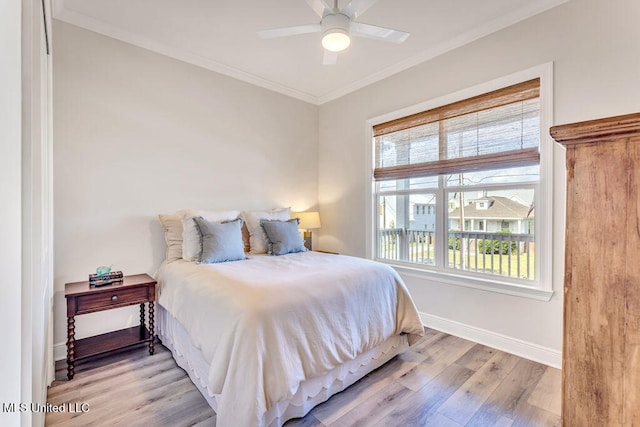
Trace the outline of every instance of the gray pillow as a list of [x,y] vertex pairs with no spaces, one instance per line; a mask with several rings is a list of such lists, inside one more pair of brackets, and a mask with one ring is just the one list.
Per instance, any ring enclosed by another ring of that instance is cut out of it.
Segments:
[[216,263],[246,259],[241,229],[243,222],[241,218],[231,221],[227,221],[222,223],[210,222],[205,220],[201,217],[195,217],[194,220],[201,236],[202,246],[202,251],[198,260],[201,263]]
[[303,252],[307,250],[298,230],[299,219],[295,218],[287,221],[271,220],[261,220],[260,223],[264,230],[269,242],[269,253],[273,255],[283,255],[288,253]]

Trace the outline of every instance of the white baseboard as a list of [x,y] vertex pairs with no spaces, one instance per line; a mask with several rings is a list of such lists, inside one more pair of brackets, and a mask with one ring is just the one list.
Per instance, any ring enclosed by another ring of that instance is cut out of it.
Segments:
[[54,344],[53,351],[53,355],[54,361],[56,361],[65,360],[67,356],[67,350],[66,343],[56,343],[58,344]]
[[556,350],[521,340],[480,328],[432,315],[420,312],[421,320],[425,326],[434,329],[491,347],[537,362],[556,368],[561,369],[562,363],[562,356],[561,351]]

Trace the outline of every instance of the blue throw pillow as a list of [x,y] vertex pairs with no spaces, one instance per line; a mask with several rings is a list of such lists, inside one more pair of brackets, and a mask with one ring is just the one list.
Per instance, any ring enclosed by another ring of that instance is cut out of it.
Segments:
[[211,222],[205,220],[201,217],[193,218],[200,233],[202,242],[202,251],[199,258],[199,263],[216,263],[246,259],[242,237],[242,227],[243,221],[239,218],[235,220],[221,223]]
[[287,221],[269,220],[264,219],[260,221],[269,242],[269,253],[273,255],[283,255],[289,253],[303,252],[307,250],[298,230],[299,219],[295,218]]

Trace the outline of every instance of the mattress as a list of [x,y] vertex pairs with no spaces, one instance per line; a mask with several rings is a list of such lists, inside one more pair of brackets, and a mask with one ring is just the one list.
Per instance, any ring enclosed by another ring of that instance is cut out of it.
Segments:
[[[336,368],[320,376],[304,380],[300,385],[296,393],[291,398],[277,402],[264,415],[264,425],[271,427],[281,426],[289,419],[302,417],[317,405],[326,401],[333,395],[342,391],[372,371],[383,365],[397,355],[402,353],[409,348],[406,335],[396,335],[389,338],[379,345],[342,366]],[[177,320],[160,305],[156,313],[158,337],[167,348],[171,351],[176,362],[181,368],[185,370],[194,384],[214,411],[217,411],[217,399],[219,395],[212,392],[208,388],[206,379],[209,367],[201,351],[193,346],[189,336]]]
[[[158,275],[159,292],[158,303],[172,318],[171,326],[179,333],[163,333],[179,358],[185,357],[190,372],[197,376],[196,385],[206,386],[204,394],[216,410],[218,426],[265,426],[282,419],[289,407],[309,408],[306,402],[310,396],[320,402],[321,390],[338,389],[331,384],[337,380],[342,383],[357,371],[362,358],[372,367],[371,361],[384,361],[384,355],[391,354],[399,344],[391,338],[403,337],[410,346],[423,334],[420,318],[404,284],[395,271],[386,265],[359,258],[313,252],[279,256],[255,256],[245,261],[201,265],[184,261],[175,261],[162,266]],[[197,350],[198,356],[191,360],[189,346]],[[189,347],[177,340],[188,337]],[[312,389],[301,390],[303,382]],[[322,378],[318,383],[307,380]],[[292,411],[298,416],[305,411]]]

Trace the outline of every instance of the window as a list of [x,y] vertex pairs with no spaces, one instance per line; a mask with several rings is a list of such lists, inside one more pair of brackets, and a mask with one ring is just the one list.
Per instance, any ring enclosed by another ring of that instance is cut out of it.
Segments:
[[[538,233],[540,224],[548,224],[550,215],[549,200],[544,200],[545,208],[538,212],[541,190],[541,168],[549,168],[550,154],[541,144],[542,137],[541,115],[547,118],[548,111],[541,112],[541,78],[534,78],[413,114],[373,124],[374,195],[378,211],[374,225],[373,250],[376,259],[394,264],[480,282],[536,288],[550,292],[550,257],[541,254],[541,245],[547,245],[548,229]],[[541,280],[541,263],[545,268],[545,281]]]

